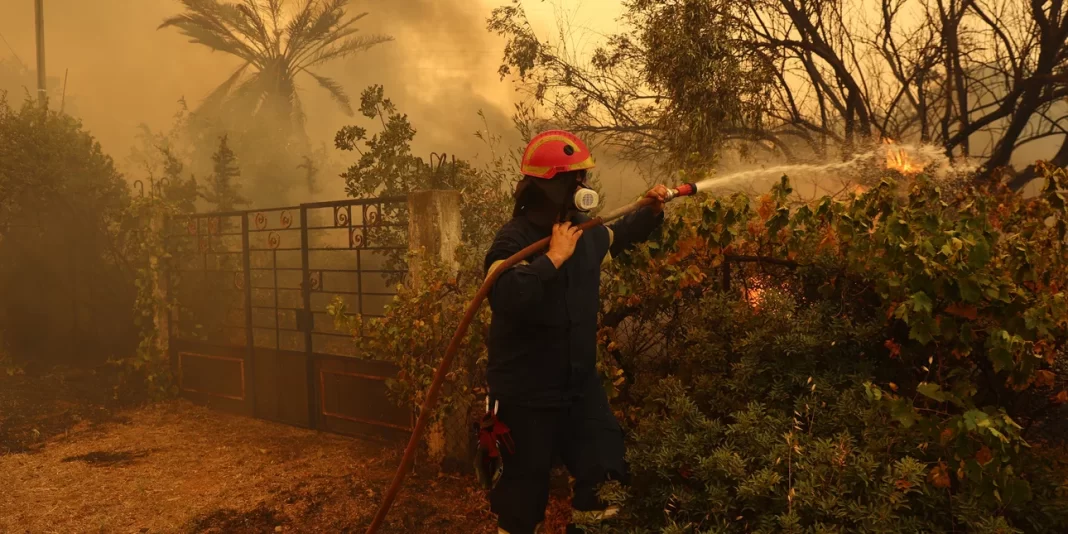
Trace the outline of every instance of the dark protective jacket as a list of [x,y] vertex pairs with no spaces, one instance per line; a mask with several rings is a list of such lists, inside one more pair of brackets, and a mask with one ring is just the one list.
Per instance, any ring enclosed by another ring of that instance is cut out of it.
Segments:
[[[487,378],[490,396],[505,401],[531,406],[565,406],[580,396],[588,379],[596,379],[596,363],[600,272],[603,261],[645,240],[663,220],[663,214],[644,208],[608,226],[600,226],[586,231],[578,241],[574,254],[558,270],[543,251],[503,273],[491,289],[489,301],[493,313],[488,343],[488,363]],[[504,260],[529,245],[549,235],[550,231],[535,225],[521,214],[500,228],[485,259],[484,268],[487,274]],[[576,224],[589,220],[585,215],[576,215],[571,221]]]

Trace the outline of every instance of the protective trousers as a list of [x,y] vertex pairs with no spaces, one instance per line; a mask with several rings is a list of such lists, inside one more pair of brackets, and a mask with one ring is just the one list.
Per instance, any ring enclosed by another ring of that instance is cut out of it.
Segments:
[[[572,504],[572,523],[596,522],[611,516],[616,511],[605,506],[597,495],[600,485],[609,480],[627,482],[622,430],[611,409],[598,376],[593,376],[581,397],[566,407],[534,407],[512,402],[500,401],[497,417],[511,429],[515,452],[502,451],[503,472],[497,484],[490,492],[491,511],[498,516],[499,529],[510,534],[533,534],[544,519],[549,495],[550,474],[556,454],[562,459],[574,481]],[[575,525],[569,525],[568,532],[580,532]]]

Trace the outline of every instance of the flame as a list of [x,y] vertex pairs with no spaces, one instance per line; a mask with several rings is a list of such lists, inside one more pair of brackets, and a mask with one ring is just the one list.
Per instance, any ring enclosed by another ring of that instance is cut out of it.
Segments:
[[925,166],[921,163],[917,162],[911,158],[904,148],[895,148],[895,142],[891,139],[884,139],[883,142],[887,145],[886,168],[897,171],[906,175],[916,174],[922,171]]
[[756,311],[759,311],[764,300],[763,295],[765,290],[761,288],[751,288],[745,291],[745,299],[750,306]]
[[764,283],[758,278],[748,277],[742,291],[743,300],[755,311],[759,312],[765,299],[764,295],[765,291]]

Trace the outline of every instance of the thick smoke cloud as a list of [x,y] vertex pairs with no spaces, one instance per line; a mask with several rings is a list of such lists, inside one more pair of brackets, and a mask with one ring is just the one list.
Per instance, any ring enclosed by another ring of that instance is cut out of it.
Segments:
[[[80,117],[105,148],[121,165],[135,142],[139,124],[144,123],[157,131],[168,128],[183,96],[193,107],[238,66],[236,59],[190,43],[174,29],[156,30],[164,18],[181,10],[175,0],[45,0],[47,70],[52,86],[49,94],[57,107],[61,97],[63,76],[67,72],[66,109]],[[318,71],[339,81],[354,100],[367,85],[381,83],[402,112],[407,113],[418,133],[413,151],[425,157],[432,151],[454,153],[459,157],[473,158],[487,150],[472,134],[483,125],[477,111],[484,111],[490,128],[514,141],[509,115],[515,94],[512,85],[497,76],[501,46],[497,39],[485,31],[484,21],[494,3],[424,0],[372,0],[351,2],[350,13],[369,12],[359,24],[362,31],[392,35],[396,40]],[[356,123],[371,125],[363,116],[347,117],[311,79],[303,79],[301,92],[308,119],[308,133],[315,145],[326,144],[340,164],[350,157],[332,149],[333,135],[341,125]],[[32,72],[35,66],[33,1],[0,0],[0,31],[11,48],[0,42],[0,57],[12,56],[13,51]],[[324,197],[343,195],[341,179],[328,175],[320,177]],[[33,82],[33,74],[17,80],[4,79],[1,89]],[[24,91],[12,90],[11,100],[22,99]],[[126,168],[131,180],[137,178],[135,169]]]

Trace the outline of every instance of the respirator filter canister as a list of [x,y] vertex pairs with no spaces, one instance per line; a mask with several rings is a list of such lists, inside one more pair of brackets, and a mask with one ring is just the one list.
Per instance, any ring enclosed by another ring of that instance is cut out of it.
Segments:
[[577,210],[583,212],[588,212],[595,208],[599,205],[599,194],[595,190],[584,187],[580,187],[575,192],[573,198],[574,205]]

